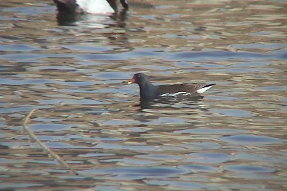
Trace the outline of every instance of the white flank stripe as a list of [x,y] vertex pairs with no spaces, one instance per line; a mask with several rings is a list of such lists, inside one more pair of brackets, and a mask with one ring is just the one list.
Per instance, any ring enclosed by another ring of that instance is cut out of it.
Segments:
[[176,93],[166,93],[159,96],[169,96],[174,97],[180,95],[185,95],[183,96],[190,95],[190,93],[186,92],[178,92]]
[[207,86],[209,87],[205,87],[197,90],[196,92],[200,94],[205,92],[207,90],[211,88],[213,86]]
[[81,9],[83,9],[84,12],[94,14],[109,14],[114,13],[114,11],[106,0],[76,0],[77,3]]

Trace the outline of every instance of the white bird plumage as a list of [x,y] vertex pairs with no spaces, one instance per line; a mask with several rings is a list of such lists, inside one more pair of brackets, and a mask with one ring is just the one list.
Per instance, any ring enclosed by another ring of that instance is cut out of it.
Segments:
[[106,0],[78,0],[76,1],[79,6],[84,12],[94,14],[111,14],[115,12],[114,10]]
[[[57,6],[59,12],[70,14],[79,13],[99,14],[112,14],[118,11],[117,6],[116,0],[53,0]],[[120,2],[125,11],[129,8],[127,0],[120,0]]]
[[206,91],[212,87],[213,86],[208,86],[204,87],[200,89],[199,88],[196,92],[200,94],[204,93]]

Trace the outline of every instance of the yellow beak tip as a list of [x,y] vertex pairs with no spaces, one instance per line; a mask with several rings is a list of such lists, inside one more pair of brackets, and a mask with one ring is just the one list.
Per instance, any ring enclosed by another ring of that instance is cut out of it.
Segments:
[[133,83],[129,81],[128,84],[129,85]]

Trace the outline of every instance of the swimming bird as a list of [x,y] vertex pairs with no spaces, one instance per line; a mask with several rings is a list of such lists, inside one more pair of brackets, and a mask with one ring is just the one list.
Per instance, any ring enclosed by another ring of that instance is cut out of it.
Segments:
[[139,85],[140,91],[140,96],[141,100],[148,100],[157,99],[163,97],[168,97],[187,96],[192,96],[199,95],[203,93],[210,88],[215,85],[214,83],[210,84],[202,83],[186,83],[180,84],[154,85],[149,81],[149,77],[143,73],[137,73],[135,74],[134,74],[132,79],[129,80],[128,84],[136,83]]
[[[81,13],[100,14],[112,14],[116,12],[117,12],[117,7],[116,0],[53,0],[57,6],[57,7],[60,12],[73,13]],[[127,0],[120,0],[121,3],[124,9],[128,9],[128,4]]]

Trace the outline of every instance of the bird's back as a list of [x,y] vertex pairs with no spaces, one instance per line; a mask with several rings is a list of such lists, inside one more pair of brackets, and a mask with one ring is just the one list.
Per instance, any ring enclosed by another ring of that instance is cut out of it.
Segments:
[[166,85],[162,85],[158,86],[158,93],[161,94],[173,94],[188,93],[190,94],[197,93],[197,90],[199,90],[207,85],[206,83],[191,83],[189,84],[185,83],[183,84],[178,84]]

